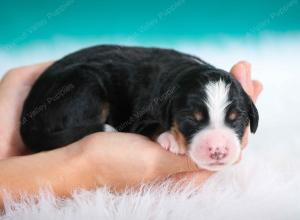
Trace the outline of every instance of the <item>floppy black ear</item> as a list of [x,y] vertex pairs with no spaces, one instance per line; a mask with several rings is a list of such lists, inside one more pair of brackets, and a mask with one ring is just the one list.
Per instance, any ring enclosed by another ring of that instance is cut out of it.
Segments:
[[250,127],[251,133],[255,133],[257,129],[259,120],[259,116],[258,111],[255,105],[249,96],[249,108],[248,112],[250,123]]

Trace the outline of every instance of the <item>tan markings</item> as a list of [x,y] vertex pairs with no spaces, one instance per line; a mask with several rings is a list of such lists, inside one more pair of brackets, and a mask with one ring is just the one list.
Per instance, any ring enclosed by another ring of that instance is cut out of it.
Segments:
[[231,112],[229,115],[229,120],[233,121],[234,120],[237,118],[238,114],[237,112]]
[[109,114],[109,104],[107,103],[103,103],[102,106],[100,117],[101,123],[105,123],[105,121],[106,121]]
[[187,149],[187,142],[185,138],[181,132],[179,130],[178,124],[175,122],[171,128],[171,133],[174,137],[176,139],[177,143],[179,146],[179,148],[184,150],[185,152]]
[[197,121],[199,121],[203,120],[204,116],[203,118],[203,113],[201,112],[194,112],[194,116]]

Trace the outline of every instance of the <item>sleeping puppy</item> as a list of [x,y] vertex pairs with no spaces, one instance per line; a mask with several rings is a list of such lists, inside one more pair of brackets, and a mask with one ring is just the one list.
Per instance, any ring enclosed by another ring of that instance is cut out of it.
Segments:
[[259,116],[256,107],[237,81],[228,72],[218,69],[194,56],[167,49],[103,45],[81,50],[65,57],[52,65],[37,80],[25,102],[21,120],[21,133],[24,143],[34,152],[49,150],[61,147],[76,141],[91,133],[102,131],[110,131],[114,130],[142,134],[157,142],[164,148],[176,154],[187,154],[201,168],[217,171],[234,163],[239,159],[241,151],[241,139],[249,122],[252,134],[257,130]]

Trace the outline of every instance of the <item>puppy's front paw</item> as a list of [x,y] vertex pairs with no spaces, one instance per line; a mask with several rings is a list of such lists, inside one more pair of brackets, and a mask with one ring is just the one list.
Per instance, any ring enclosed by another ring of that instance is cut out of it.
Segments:
[[178,154],[185,154],[186,152],[184,147],[178,145],[177,141],[176,140],[173,135],[169,132],[165,132],[161,134],[160,134],[156,141],[165,149],[173,153]]
[[104,127],[104,131],[107,132],[117,132],[117,130],[112,126],[108,124],[105,124]]

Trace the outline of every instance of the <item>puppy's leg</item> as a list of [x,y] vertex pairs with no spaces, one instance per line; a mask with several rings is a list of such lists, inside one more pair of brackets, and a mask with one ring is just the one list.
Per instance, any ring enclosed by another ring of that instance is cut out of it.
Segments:
[[[77,64],[62,70],[59,74],[53,70],[48,72],[49,78],[44,78],[44,81],[40,81],[26,101],[23,112],[23,116],[26,116],[35,109],[36,103],[45,103],[45,108],[21,126],[21,134],[26,146],[34,152],[38,152],[58,148],[72,143],[79,140],[85,136],[95,132],[104,131],[104,125],[109,114],[110,104],[107,98],[107,93],[105,85],[105,74],[101,72],[101,68],[95,68],[88,65]],[[49,77],[58,75],[61,77]]]
[[184,146],[180,146],[178,142],[176,140],[173,134],[172,133],[167,131],[159,135],[156,141],[165,149],[173,153],[178,154],[185,154],[186,152],[186,150]]

